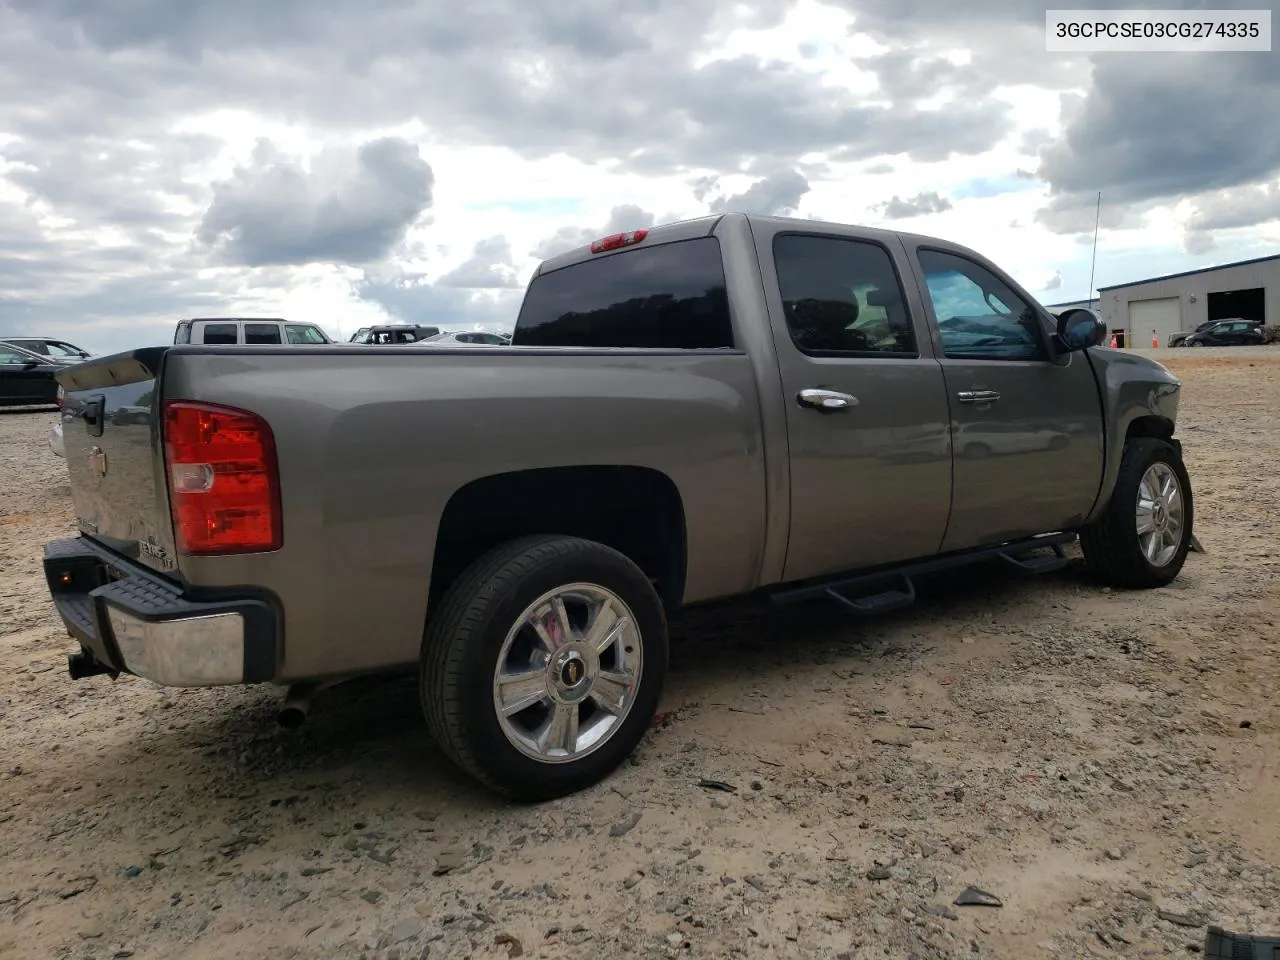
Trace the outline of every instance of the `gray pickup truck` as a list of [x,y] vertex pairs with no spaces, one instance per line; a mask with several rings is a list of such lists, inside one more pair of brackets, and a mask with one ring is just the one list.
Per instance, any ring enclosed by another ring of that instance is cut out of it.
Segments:
[[1155,361],[1101,347],[1106,328],[1084,309],[1053,318],[1008,276],[972,250],[925,236],[809,221],[727,214],[612,236],[542,264],[528,286],[510,346],[164,346],[94,359],[61,372],[66,456],[80,536],[47,544],[44,565],[54,605],[80,648],[68,661],[72,677],[128,673],[173,687],[265,683],[289,686],[296,720],[316,688],[362,674],[415,669],[429,731],[453,762],[495,791],[527,801],[564,795],[603,780],[639,743],[654,715],[668,666],[667,614],[683,606],[751,594],[781,603],[822,597],[867,614],[909,605],[920,574],[995,559],[1031,574],[1062,568],[1074,539],[1100,581],[1121,588],[1159,588],[1179,575],[1192,539],[1192,490],[1174,434],[1180,382]]

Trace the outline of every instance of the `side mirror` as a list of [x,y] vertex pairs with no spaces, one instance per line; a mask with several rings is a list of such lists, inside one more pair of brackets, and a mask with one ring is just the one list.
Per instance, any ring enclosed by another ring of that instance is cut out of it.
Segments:
[[22,370],[30,370],[35,368],[39,365],[38,361],[32,360],[25,360],[22,364]]
[[1082,308],[1075,308],[1063,312],[1058,318],[1057,338],[1062,346],[1069,352],[1102,345],[1107,333],[1107,327],[1098,316],[1090,310]]

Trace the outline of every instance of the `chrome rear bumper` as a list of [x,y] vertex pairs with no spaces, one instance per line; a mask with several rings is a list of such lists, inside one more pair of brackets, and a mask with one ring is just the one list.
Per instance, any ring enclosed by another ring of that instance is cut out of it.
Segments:
[[73,677],[105,673],[127,673],[173,687],[197,687],[272,682],[276,672],[281,620],[275,604],[267,597],[194,595],[87,538],[79,537],[45,544],[44,569],[52,600],[69,634],[81,644],[82,653],[74,656],[68,667]]

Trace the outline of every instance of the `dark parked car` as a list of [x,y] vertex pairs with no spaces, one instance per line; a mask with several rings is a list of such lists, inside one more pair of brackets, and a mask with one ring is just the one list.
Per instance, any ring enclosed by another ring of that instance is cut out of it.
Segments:
[[1192,331],[1188,332],[1184,331],[1170,335],[1168,343],[1169,347],[1186,347],[1192,345],[1187,342],[1190,337],[1209,330],[1219,324],[1230,322],[1243,322],[1259,328],[1263,333],[1265,342],[1272,342],[1275,338],[1273,329],[1266,327],[1260,320],[1248,320],[1238,317],[1231,317],[1207,321],[1200,324]]
[[58,360],[9,344],[0,344],[0,406],[39,405],[55,405],[58,400],[58,385],[54,376],[76,361],[70,359]]
[[1258,322],[1238,319],[1220,321],[1191,335],[1185,342],[1186,347],[1217,346],[1250,346],[1266,344],[1267,339],[1262,327]]
[[76,345],[61,339],[38,337],[7,337],[0,340],[0,346],[11,345],[48,357],[58,360],[76,362],[91,358],[92,354]]
[[416,343],[441,333],[440,328],[433,326],[422,326],[414,324],[390,324],[370,327],[362,334],[359,330],[349,342],[379,345]]

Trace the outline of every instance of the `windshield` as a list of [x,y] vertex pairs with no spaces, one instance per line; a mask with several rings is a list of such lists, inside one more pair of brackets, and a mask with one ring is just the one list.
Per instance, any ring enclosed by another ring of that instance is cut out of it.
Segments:
[[62,342],[48,341],[47,347],[50,354],[56,356],[62,356],[74,358],[81,358],[87,356],[87,352],[69,343]]

